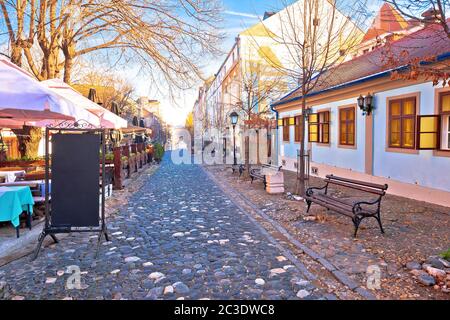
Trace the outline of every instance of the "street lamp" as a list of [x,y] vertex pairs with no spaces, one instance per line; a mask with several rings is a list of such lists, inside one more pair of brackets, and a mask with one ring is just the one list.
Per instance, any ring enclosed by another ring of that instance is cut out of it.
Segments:
[[235,131],[235,127],[238,121],[239,116],[236,112],[232,112],[229,116],[230,116],[231,123],[233,127],[233,150],[234,160],[233,165],[237,165],[236,152],[236,146]]
[[358,107],[363,111],[363,115],[370,115],[374,108],[375,108],[373,104],[373,97],[370,93],[365,97],[364,98],[361,94],[357,99]]

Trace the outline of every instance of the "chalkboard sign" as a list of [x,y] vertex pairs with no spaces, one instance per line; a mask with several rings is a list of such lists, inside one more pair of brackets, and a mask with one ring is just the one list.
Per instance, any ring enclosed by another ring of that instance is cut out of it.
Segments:
[[53,227],[59,226],[82,227],[98,227],[100,218],[99,201],[100,194],[99,189],[100,139],[100,135],[93,133],[71,134],[63,134],[54,134],[52,137],[52,159],[51,163],[52,181],[52,204],[51,223]]
[[47,187],[51,184],[51,193],[48,187],[45,188],[45,225],[38,241],[32,260],[36,259],[46,236],[50,236],[57,242],[56,234],[78,232],[98,232],[97,250],[98,254],[102,237],[109,241],[105,218],[105,191],[106,175],[105,158],[106,150],[105,139],[106,133],[104,129],[95,127],[85,121],[81,120],[76,122],[65,121],[54,127],[47,127],[45,133],[45,150],[46,174],[45,183]]

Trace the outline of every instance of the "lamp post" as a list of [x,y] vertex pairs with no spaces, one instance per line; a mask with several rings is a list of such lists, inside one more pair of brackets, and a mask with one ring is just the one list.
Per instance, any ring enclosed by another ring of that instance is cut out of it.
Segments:
[[234,160],[233,165],[237,165],[236,152],[236,146],[235,131],[235,127],[238,121],[239,116],[236,112],[232,112],[229,116],[230,116],[232,127],[233,125],[233,150]]

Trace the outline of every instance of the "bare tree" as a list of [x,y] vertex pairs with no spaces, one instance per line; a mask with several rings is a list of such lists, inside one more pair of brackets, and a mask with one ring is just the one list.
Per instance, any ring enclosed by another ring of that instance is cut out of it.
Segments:
[[85,93],[91,88],[97,89],[96,90],[97,95],[104,108],[111,109],[112,105],[112,101],[116,103],[119,110],[120,114],[132,116],[138,116],[137,104],[133,99],[134,87],[126,80],[121,77],[117,74],[112,72],[108,72],[100,73],[92,71],[87,72],[79,75],[72,85],[81,92]]
[[413,80],[421,78],[432,81],[434,86],[440,83],[444,86],[450,84],[450,62],[446,60],[437,60],[437,53],[425,56],[415,54],[416,50],[433,43],[435,49],[434,53],[439,50],[438,47],[450,41],[450,23],[448,15],[450,8],[450,0],[391,0],[386,2],[392,4],[400,13],[414,21],[424,26],[424,29],[406,36],[414,42],[414,46],[401,48],[394,43],[388,43],[384,46],[382,64],[387,68],[394,69],[404,65],[409,66],[407,70],[392,72],[392,79]]
[[450,26],[448,21],[450,9],[450,0],[383,0],[386,2],[391,4],[404,16],[417,22],[426,24],[432,22],[438,23],[443,29],[447,36],[450,40]]
[[[64,82],[70,82],[71,72],[76,59],[85,55],[98,56],[100,51],[108,54],[101,57],[111,64],[118,62],[129,63],[132,59],[151,71],[151,75],[161,74],[164,81],[181,88],[189,87],[194,79],[201,78],[200,63],[207,53],[217,53],[217,44],[220,37],[216,27],[220,21],[219,15],[220,9],[219,2],[215,0],[110,0],[101,1],[87,0],[0,0],[0,6],[9,37],[12,61],[20,66],[25,55],[27,64],[35,76],[40,80],[58,77],[64,72]],[[40,54],[32,54],[36,50]]]
[[286,84],[283,80],[283,74],[272,66],[261,61],[249,59],[243,61],[241,78],[242,88],[241,97],[236,97],[237,101],[234,106],[236,110],[243,118],[244,127],[245,169],[244,176],[248,178],[250,171],[250,140],[248,134],[249,129],[259,129],[268,128],[270,120],[268,117],[271,113],[270,108],[270,103],[274,100],[280,97],[282,93],[286,91]]
[[[364,3],[360,1],[334,0],[302,0],[291,5],[284,0],[282,4],[285,8],[278,14],[280,30],[273,32],[273,40],[284,48],[285,54],[282,65],[274,62],[271,63],[285,74],[291,86],[298,88],[295,94],[301,97],[301,106],[302,114],[305,115],[307,108],[307,95],[317,88],[326,86],[328,81],[333,78],[333,69],[345,61],[352,51],[361,41],[363,34],[359,27],[363,19],[367,21],[367,16]],[[305,134],[300,134],[300,158],[299,169],[300,173],[297,193],[301,195],[305,194],[305,164],[304,160],[305,148]],[[300,122],[300,130],[304,133],[307,118],[303,116]],[[270,56],[265,57],[270,61]]]

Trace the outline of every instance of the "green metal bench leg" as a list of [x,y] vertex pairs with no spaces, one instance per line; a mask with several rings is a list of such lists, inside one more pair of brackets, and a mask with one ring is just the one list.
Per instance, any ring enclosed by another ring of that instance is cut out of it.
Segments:
[[379,215],[375,216],[376,220],[377,220],[382,234],[386,233],[385,232],[383,228],[380,215],[378,214]]
[[361,219],[355,217],[355,218],[352,219],[352,220],[354,224],[355,229],[354,232],[354,238],[358,237],[357,236],[357,233],[359,228],[360,222],[361,224]]
[[312,202],[311,201],[307,201],[307,209],[306,213],[309,213],[310,208],[312,204]]
[[29,229],[30,231],[32,228],[32,213],[31,215],[28,209],[27,211],[27,226]]

